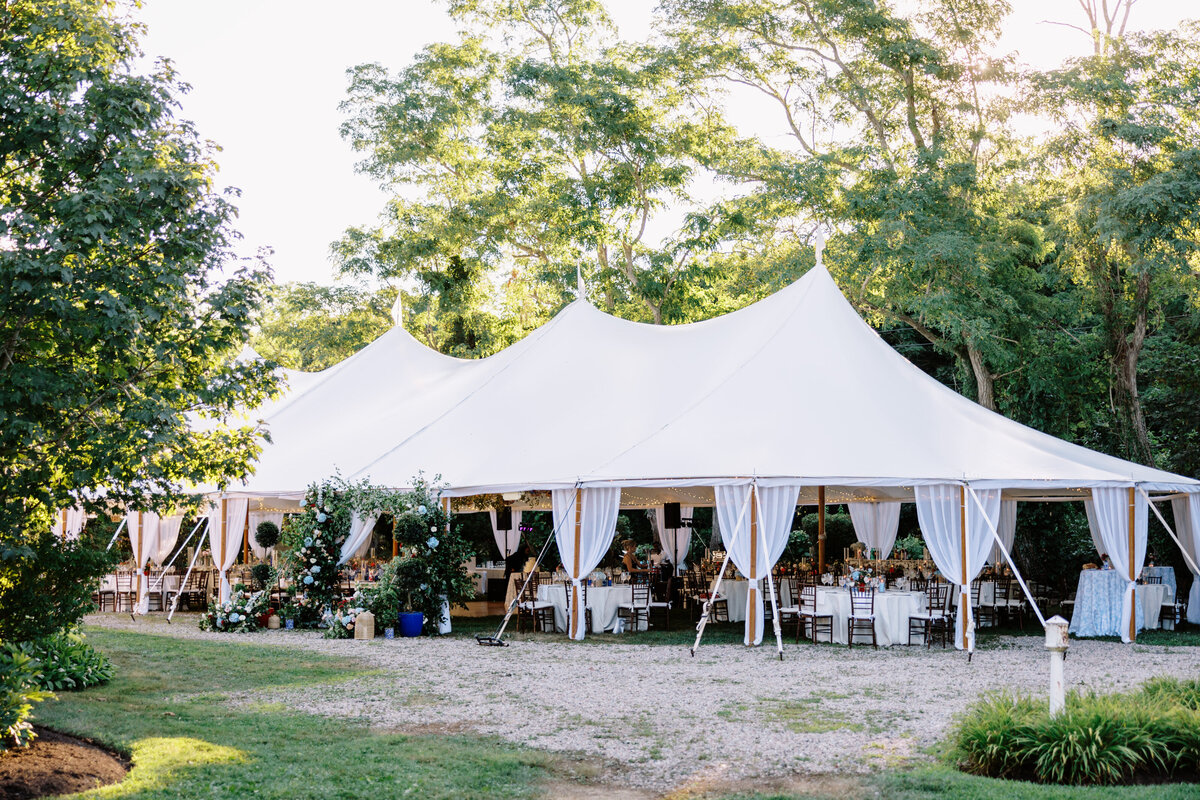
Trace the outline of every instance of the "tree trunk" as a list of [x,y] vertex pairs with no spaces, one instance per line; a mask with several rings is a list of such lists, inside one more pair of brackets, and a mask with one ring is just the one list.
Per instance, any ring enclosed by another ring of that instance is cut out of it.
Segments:
[[977,402],[984,407],[992,411],[996,411],[994,392],[994,376],[985,364],[982,353],[975,347],[969,343],[965,346],[968,358],[975,380],[976,386]]
[[1132,331],[1117,322],[1117,314],[1106,315],[1110,320],[1111,366],[1114,383],[1114,397],[1118,419],[1124,445],[1129,458],[1143,464],[1154,465],[1154,458],[1138,388],[1137,374],[1140,355],[1143,349],[1148,326],[1150,278],[1148,273],[1144,272],[1136,279],[1134,295],[1135,315]]

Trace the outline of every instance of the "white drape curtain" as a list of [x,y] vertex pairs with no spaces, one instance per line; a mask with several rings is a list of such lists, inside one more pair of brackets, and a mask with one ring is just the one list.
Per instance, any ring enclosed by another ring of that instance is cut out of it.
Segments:
[[177,542],[181,525],[183,521],[182,515],[173,515],[158,520],[158,530],[155,545],[150,557],[155,564],[161,567],[171,554]]
[[86,523],[87,516],[85,510],[81,507],[76,506],[65,510],[65,529],[64,525],[64,512],[60,510],[54,516],[53,533],[56,538],[64,538],[70,542],[78,539]]
[[159,523],[157,514],[142,512],[130,512],[126,519],[126,527],[133,554],[133,561],[137,571],[138,602],[135,608],[135,613],[147,613],[149,582],[144,570],[152,555],[156,551]]
[[236,560],[246,527],[249,501],[244,498],[230,498],[225,501],[225,527],[221,527],[221,500],[216,501],[209,513],[210,546],[214,563],[219,573],[219,602],[226,602],[229,598],[231,587],[228,580],[228,570]]
[[715,514],[719,517],[724,545],[737,568],[750,582],[748,589],[744,641],[745,645],[756,645],[762,642],[763,626],[761,580],[767,576],[786,546],[800,486],[788,485],[757,489],[758,499],[756,534],[751,536],[751,501],[755,488],[750,484],[738,485],[714,486]]
[[488,512],[495,542],[502,558],[506,558],[517,550],[520,544],[520,527],[522,516],[522,510],[512,509],[512,529],[508,531],[499,530],[497,526],[497,512],[493,509]]
[[900,512],[900,502],[887,501],[885,502],[853,502],[847,503],[857,539],[869,547],[878,550],[881,558],[889,558],[897,536]]
[[[1175,524],[1175,533],[1193,563],[1200,565],[1200,494],[1191,494],[1185,497],[1172,499],[1172,508]],[[1189,570],[1194,574],[1188,600],[1187,620],[1194,624],[1200,624],[1200,575],[1188,564]]]
[[363,515],[359,512],[353,512],[349,533],[341,548],[338,566],[347,563],[350,559],[363,556],[369,549],[372,533],[380,515],[372,514]]
[[[1017,514],[1017,500],[1001,500],[1000,513],[997,533],[1011,556],[1015,539],[1015,529]],[[989,558],[990,563],[997,566],[1006,562],[999,545],[993,543]]]
[[[581,587],[580,581],[597,567],[612,543],[620,504],[620,487],[615,487],[581,489],[559,489],[552,492],[553,514],[556,541],[563,564],[571,580],[572,604],[573,613],[568,621],[570,639],[582,640],[585,635],[584,616],[578,612]],[[579,550],[575,548],[575,509],[577,490],[581,496]]]
[[[677,573],[687,568],[686,559],[689,548],[691,536],[691,529],[684,527],[674,530],[665,529],[665,511],[663,506],[657,506],[652,509],[651,519],[655,534],[662,549],[664,557],[674,565]],[[686,519],[693,516],[694,507],[680,505],[680,517]]]
[[250,549],[257,559],[267,560],[276,548],[264,548],[258,545],[256,538],[258,525],[267,521],[273,522],[276,526],[282,529],[284,518],[284,511],[252,511],[248,513],[249,541]]
[[1101,537],[1096,519],[1095,507],[1092,498],[1087,498],[1084,504],[1090,532],[1095,549],[1098,555],[1102,555],[1107,552]]
[[1130,490],[1126,488],[1096,488],[1091,490],[1095,529],[1114,568],[1127,582],[1122,605],[1121,634],[1123,643],[1131,641],[1132,604],[1135,596],[1135,582],[1142,569],[1145,557],[1148,529],[1148,509],[1144,495],[1133,491],[1134,554],[1130,555]]
[[[981,571],[994,540],[990,529],[998,525],[1000,509],[1000,490],[975,490],[986,514],[981,514],[978,506],[968,497],[963,487],[949,483],[914,487],[919,523],[932,559],[942,575],[959,588],[958,610],[955,641],[956,648],[973,652],[975,639],[969,592],[970,583]],[[965,582],[962,542],[964,501],[966,514],[966,543]]]

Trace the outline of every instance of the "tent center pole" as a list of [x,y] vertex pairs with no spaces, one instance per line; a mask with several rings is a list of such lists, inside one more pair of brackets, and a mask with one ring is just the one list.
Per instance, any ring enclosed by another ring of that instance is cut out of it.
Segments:
[[575,639],[579,624],[579,604],[580,600],[578,590],[577,582],[580,578],[581,514],[582,488],[576,487],[575,511],[574,548],[572,575],[573,579],[571,589],[572,594],[571,615],[569,622],[569,638]]
[[970,601],[967,560],[968,556],[967,545],[966,501],[966,486],[960,486],[960,556],[961,564],[960,605],[959,612],[962,645],[964,650],[968,650],[968,617],[970,613]]
[[755,634],[758,620],[757,615],[761,602],[753,579],[757,572],[757,495],[756,486],[751,489],[750,508],[750,532],[749,575],[750,581],[747,600],[746,635],[746,646],[754,646]]
[[818,566],[817,575],[824,574],[826,556],[825,552],[826,544],[825,515],[826,490],[825,486],[818,486]]

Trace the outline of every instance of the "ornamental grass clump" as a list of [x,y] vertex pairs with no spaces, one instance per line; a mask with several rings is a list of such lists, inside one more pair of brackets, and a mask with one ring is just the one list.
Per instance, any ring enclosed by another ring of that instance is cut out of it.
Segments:
[[960,723],[954,738],[954,755],[964,771],[987,776],[1057,784],[1096,785],[1200,780],[1200,682],[1157,678],[1132,693],[1106,695],[1072,693],[1067,697],[1065,711],[1052,718],[1044,700],[1001,694],[987,696],[970,709]]

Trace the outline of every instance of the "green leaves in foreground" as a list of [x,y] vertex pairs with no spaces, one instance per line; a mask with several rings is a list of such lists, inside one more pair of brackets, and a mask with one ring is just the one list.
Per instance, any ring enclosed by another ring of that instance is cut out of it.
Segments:
[[1052,718],[1044,701],[996,694],[979,702],[967,714],[954,737],[955,755],[964,770],[975,774],[1059,784],[1100,785],[1169,780],[1194,781],[1200,776],[1200,682],[1157,678],[1133,693],[1106,695],[1070,694],[1064,712]]

